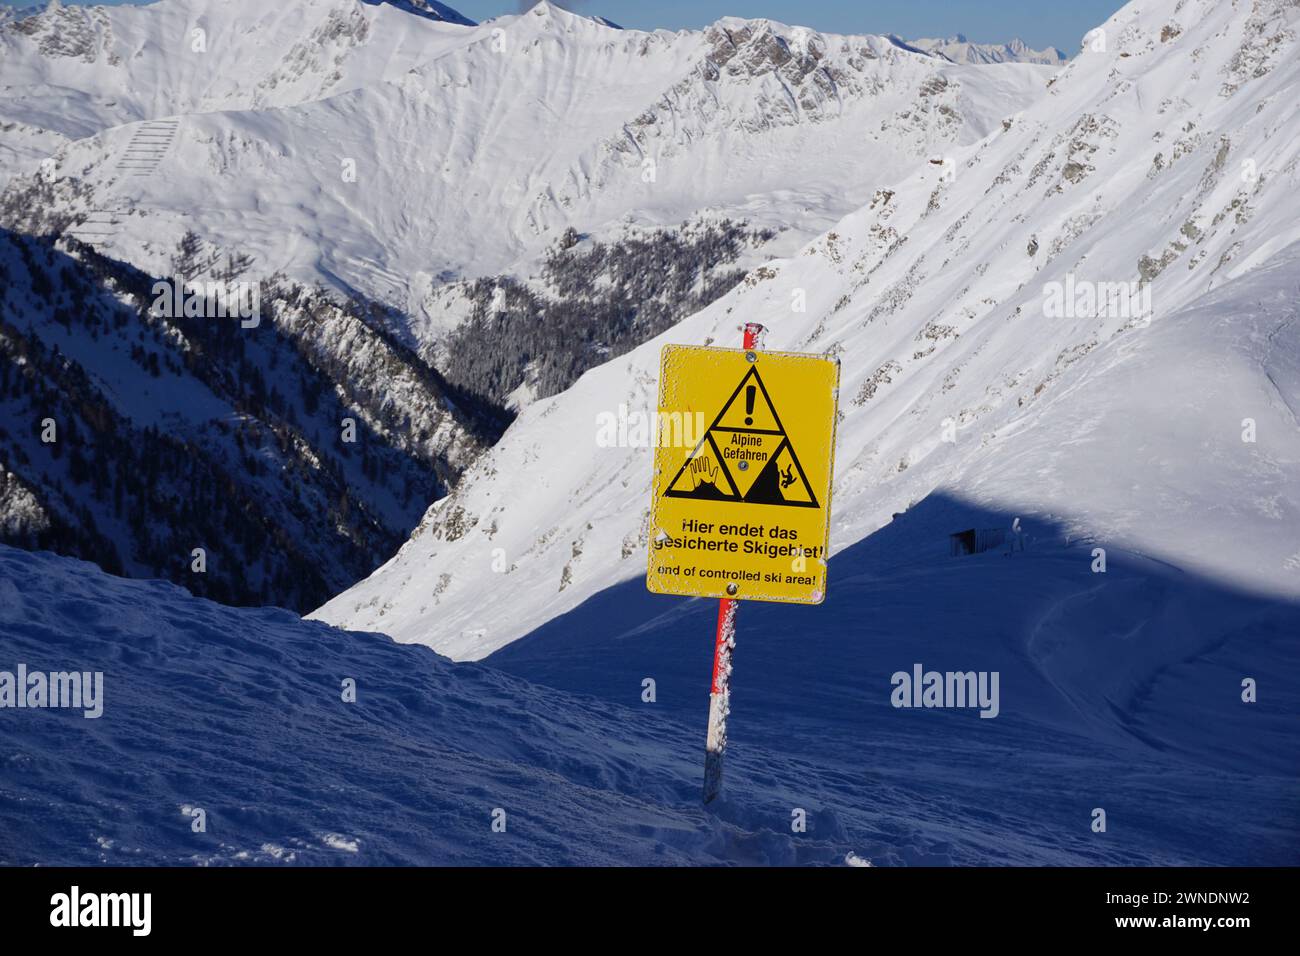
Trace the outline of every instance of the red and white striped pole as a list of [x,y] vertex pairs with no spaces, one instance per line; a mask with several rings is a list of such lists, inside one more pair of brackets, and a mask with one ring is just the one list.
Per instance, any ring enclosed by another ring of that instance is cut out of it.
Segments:
[[[704,803],[708,803],[718,796],[722,784],[723,760],[727,738],[726,724],[729,711],[730,682],[736,631],[736,619],[739,601],[731,598],[722,598],[719,603],[706,746],[704,789]],[[759,349],[763,325],[748,322],[744,327],[743,348],[750,351]],[[736,592],[736,586],[732,584],[727,587],[730,594]]]

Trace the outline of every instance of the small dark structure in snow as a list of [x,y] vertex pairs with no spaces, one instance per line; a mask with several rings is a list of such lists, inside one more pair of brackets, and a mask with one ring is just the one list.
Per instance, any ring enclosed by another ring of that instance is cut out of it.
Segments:
[[951,555],[956,556],[980,553],[1000,546],[1006,542],[1006,534],[1004,529],[994,528],[992,529],[971,529],[951,534],[950,539]]

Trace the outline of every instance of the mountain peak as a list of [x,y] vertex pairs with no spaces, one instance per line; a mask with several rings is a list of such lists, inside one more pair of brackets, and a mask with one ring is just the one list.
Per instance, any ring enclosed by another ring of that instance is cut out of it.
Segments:
[[621,30],[621,26],[601,16],[580,14],[548,0],[540,0],[524,14],[542,18],[549,18],[559,24],[570,24],[575,21],[594,24],[612,29]]
[[466,17],[450,7],[435,0],[361,0],[362,3],[373,6],[388,5],[412,14],[437,21],[475,27],[476,22]]

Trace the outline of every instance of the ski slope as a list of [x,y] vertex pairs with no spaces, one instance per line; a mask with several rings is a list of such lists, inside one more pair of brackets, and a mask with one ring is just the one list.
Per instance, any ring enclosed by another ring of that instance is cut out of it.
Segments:
[[[901,525],[832,560],[838,585],[814,622],[803,608],[742,605],[724,793],[706,810],[700,796],[713,608],[709,602],[655,602],[634,582],[616,588],[483,664],[454,664],[427,649],[302,621],[286,611],[225,609],[164,583],[111,578],[87,563],[0,548],[0,669],[102,671],[104,715],[33,709],[0,711],[0,864],[222,865],[559,864],[903,865],[968,864],[1292,864],[1300,850],[1294,723],[1297,709],[1296,607],[1229,593],[1149,560],[1116,557],[1104,581],[1082,589],[1086,552],[991,554],[952,560],[910,550],[907,542],[961,504],[934,500]],[[1117,665],[1095,682],[1040,638],[1094,630],[1085,620],[1108,614],[1114,647],[1130,639],[1119,620],[1142,593],[1153,613],[1143,639],[1175,641],[1188,621],[1230,619],[1251,630],[1127,690]],[[913,663],[1001,670],[1001,714],[989,721],[970,711],[892,709],[890,672]],[[1243,666],[1261,674],[1261,699],[1246,716],[1234,686]],[[1108,812],[1107,833],[1089,828],[1096,807]],[[342,702],[343,679],[356,680],[357,702]],[[644,678],[656,680],[656,702],[641,701]],[[195,807],[205,811],[205,832],[193,831]],[[491,829],[497,809],[505,811],[505,833]],[[806,811],[806,831],[791,829],[798,810]]]

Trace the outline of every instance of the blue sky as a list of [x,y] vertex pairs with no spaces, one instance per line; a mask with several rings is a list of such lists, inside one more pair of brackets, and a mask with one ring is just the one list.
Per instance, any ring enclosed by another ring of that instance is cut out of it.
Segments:
[[[580,0],[564,4],[579,12],[602,15],[630,28],[699,28],[725,15],[769,18],[838,33],[895,33],[906,37],[943,36],[961,32],[977,42],[1004,41],[1018,35],[1033,47],[1053,45],[1072,55],[1077,50],[1081,36],[1124,4],[1119,0],[1071,0],[1067,3],[1036,0],[788,0]],[[448,4],[476,21],[532,5],[511,0],[453,0]],[[32,0],[0,0],[10,5],[28,6]],[[104,2],[131,2],[127,0],[100,0]]]

